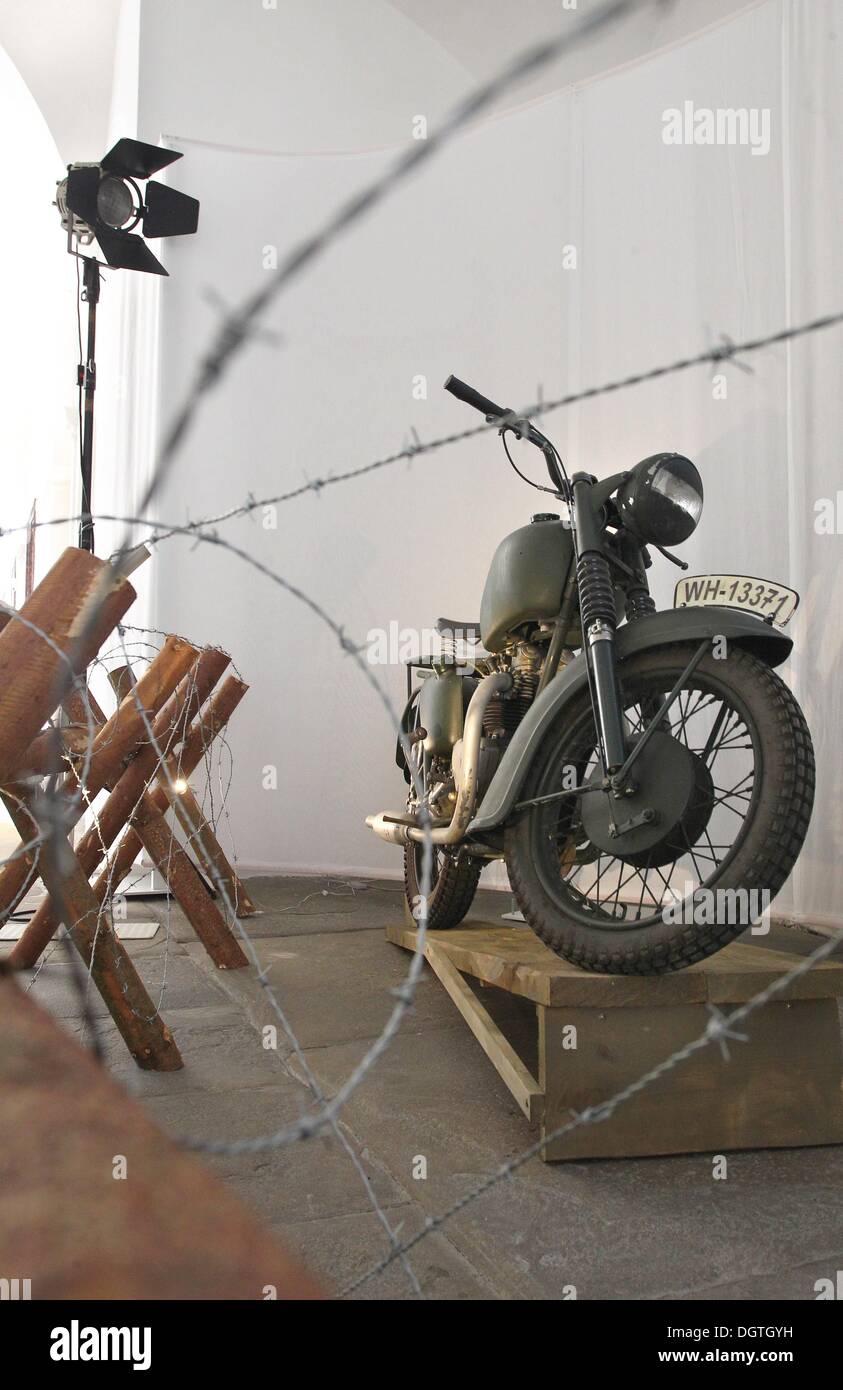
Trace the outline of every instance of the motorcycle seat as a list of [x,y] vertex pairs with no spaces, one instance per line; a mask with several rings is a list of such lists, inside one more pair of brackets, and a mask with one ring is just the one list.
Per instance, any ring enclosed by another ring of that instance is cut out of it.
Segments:
[[440,617],[436,622],[436,629],[439,633],[452,635],[458,634],[465,640],[479,641],[481,636],[480,622],[458,621]]

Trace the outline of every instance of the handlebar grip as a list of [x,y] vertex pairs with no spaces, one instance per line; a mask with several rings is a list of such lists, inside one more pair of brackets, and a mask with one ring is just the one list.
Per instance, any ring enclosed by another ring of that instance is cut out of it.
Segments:
[[444,388],[460,400],[474,408],[484,415],[499,418],[512,413],[509,409],[496,404],[481,394],[472,387],[453,375],[449,375],[444,384]]

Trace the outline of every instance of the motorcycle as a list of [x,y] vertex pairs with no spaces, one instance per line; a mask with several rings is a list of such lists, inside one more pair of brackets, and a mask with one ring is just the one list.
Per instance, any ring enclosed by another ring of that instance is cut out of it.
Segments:
[[[425,852],[433,848],[426,903],[429,930],[453,929],[469,910],[484,863],[502,858],[524,920],[553,951],[581,968],[606,973],[661,974],[687,966],[715,952],[760,920],[793,868],[809,828],[815,781],[813,746],[803,711],[775,669],[788,657],[793,643],[782,629],[798,603],[798,595],[784,585],[735,574],[680,579],[671,610],[657,611],[646,580],[654,551],[686,570],[670,548],[687,541],[700,520],[705,494],[693,461],[675,452],[658,453],[607,479],[567,471],[554,445],[538,428],[451,375],[444,388],[497,425],[508,460],[525,481],[509,450],[508,434],[535,446],[543,454],[553,494],[568,514],[542,512],[506,537],[495,551],[476,622],[438,621],[442,652],[410,662],[422,678],[407,700],[395,757],[408,785],[407,810],[370,815],[366,822],[381,839],[403,847],[406,909],[415,921],[421,915]],[[467,659],[457,659],[458,641],[484,644]]]

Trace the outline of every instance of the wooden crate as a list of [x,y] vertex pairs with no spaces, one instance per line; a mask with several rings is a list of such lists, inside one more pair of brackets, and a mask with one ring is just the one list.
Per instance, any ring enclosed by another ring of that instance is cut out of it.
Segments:
[[[538,1125],[543,1138],[584,1109],[609,1099],[707,1029],[713,1004],[725,1012],[756,995],[796,963],[799,957],[753,944],[733,943],[709,960],[660,978],[587,973],[555,956],[528,928],[473,920],[454,930],[428,934],[424,955],[529,1120]],[[544,1145],[543,1158],[553,1160],[813,1145],[843,1142],[843,1067],[837,998],[843,995],[843,964],[826,960],[811,969],[737,1027],[747,1041],[727,1041],[728,1061],[716,1040],[617,1108],[609,1119],[580,1127]],[[479,1000],[465,976],[533,1001],[537,1010],[539,1076],[534,1077]],[[402,923],[387,928],[388,941],[414,951],[418,933]]]

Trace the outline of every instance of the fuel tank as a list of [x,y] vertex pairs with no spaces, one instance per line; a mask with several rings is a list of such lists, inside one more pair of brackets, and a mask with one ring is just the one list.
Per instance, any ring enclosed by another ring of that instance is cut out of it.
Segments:
[[[504,538],[494,554],[481,601],[480,622],[482,641],[487,651],[494,653],[503,649],[510,634],[526,623],[552,620],[558,616],[564,587],[574,558],[571,531],[558,518],[537,518]],[[578,622],[567,639],[567,645],[580,645]]]

